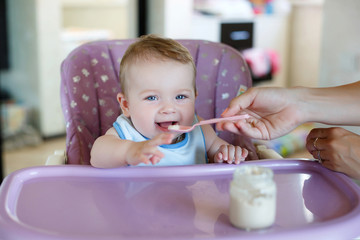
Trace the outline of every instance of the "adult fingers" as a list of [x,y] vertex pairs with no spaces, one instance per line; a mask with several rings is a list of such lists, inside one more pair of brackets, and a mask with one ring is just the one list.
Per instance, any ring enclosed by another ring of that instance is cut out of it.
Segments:
[[314,128],[316,129],[312,129],[309,133],[306,140],[306,147],[309,152],[311,152],[320,150],[324,150],[327,140],[328,134],[328,130],[325,128]]
[[235,123],[236,126],[239,130],[240,134],[245,135],[252,138],[259,139],[263,139],[268,140],[270,139],[270,135],[269,128],[266,127],[264,123],[265,122],[260,121],[257,119],[252,119],[244,121],[239,121]]
[[317,150],[310,152],[314,159],[318,159],[322,165],[332,170],[336,170],[334,169],[339,165],[336,160],[336,156],[334,156],[334,152],[330,151],[332,150],[325,149],[323,150]]
[[312,158],[317,159],[322,162],[322,161],[326,161],[328,159],[324,157],[326,156],[325,155],[324,152],[326,151],[316,150],[309,153],[314,157]]
[[313,140],[317,138],[326,138],[328,135],[328,129],[326,128],[316,128],[312,129],[309,133],[307,137],[307,140],[313,139]]
[[232,133],[240,135],[245,135],[249,137],[259,139],[263,139],[263,135],[259,129],[255,127],[254,126],[252,123],[246,122],[240,122],[240,121],[235,123],[231,122],[226,122],[221,125],[220,130],[232,132]]
[[323,138],[315,137],[317,138],[313,138],[307,139],[306,144],[306,149],[310,152],[318,151],[321,150],[321,151],[325,150],[326,146],[327,138]]
[[253,90],[251,89],[249,89],[249,90],[237,97],[231,100],[231,101],[228,107],[221,115],[224,117],[232,116],[237,114],[238,113],[242,110],[247,108],[250,106],[254,99],[255,95],[252,94]]
[[323,166],[331,170],[336,171],[336,168],[335,170],[334,166],[331,161],[322,161],[322,166]]
[[235,134],[241,134],[239,130],[233,122],[224,122],[220,123],[217,123],[220,125],[216,125],[216,126],[218,130],[227,131],[231,132]]

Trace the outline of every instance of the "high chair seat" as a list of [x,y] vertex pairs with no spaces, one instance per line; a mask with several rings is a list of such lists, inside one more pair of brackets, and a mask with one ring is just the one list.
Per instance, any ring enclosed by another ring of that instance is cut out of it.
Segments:
[[[90,151],[96,138],[104,134],[110,128],[121,111],[115,95],[120,91],[119,74],[120,61],[128,46],[137,39],[128,39],[126,40],[111,40],[91,42],[80,46],[71,52],[63,62],[61,66],[61,102],[66,124],[66,158],[68,164],[90,164]],[[197,71],[196,81],[198,92],[198,96],[196,100],[196,113],[204,119],[219,117],[232,99],[252,86],[252,81],[248,67],[241,54],[236,50],[224,44],[199,40],[177,40],[190,50],[196,65]],[[249,159],[258,159],[255,148],[250,139],[227,132],[218,132],[220,137],[235,145],[239,145],[249,150]],[[273,152],[278,159],[282,157]]]

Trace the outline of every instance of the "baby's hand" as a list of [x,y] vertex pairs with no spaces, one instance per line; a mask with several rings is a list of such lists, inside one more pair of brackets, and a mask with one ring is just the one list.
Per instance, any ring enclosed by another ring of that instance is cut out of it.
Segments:
[[231,164],[233,163],[238,164],[242,161],[244,161],[248,154],[248,150],[239,146],[227,145],[221,145],[218,151],[215,153],[214,160],[215,163],[228,162],[226,163]]
[[165,133],[163,133],[158,135],[152,139],[146,141],[138,142],[133,142],[127,154],[127,163],[131,165],[137,165],[141,163],[149,164],[152,163],[153,165],[159,162],[164,156],[164,155],[158,148],[159,145],[168,144],[172,143],[173,134]]

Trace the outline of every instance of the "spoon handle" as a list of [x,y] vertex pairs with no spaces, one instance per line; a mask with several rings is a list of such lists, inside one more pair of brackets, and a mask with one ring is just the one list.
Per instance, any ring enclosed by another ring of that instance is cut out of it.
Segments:
[[247,114],[242,114],[244,115],[238,115],[230,117],[221,118],[217,118],[206,120],[201,121],[194,125],[196,125],[211,124],[224,121],[234,121],[248,118],[251,117]]

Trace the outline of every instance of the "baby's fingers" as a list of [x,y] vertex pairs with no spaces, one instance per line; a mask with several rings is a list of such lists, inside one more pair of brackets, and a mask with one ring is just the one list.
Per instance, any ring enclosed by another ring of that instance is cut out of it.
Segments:
[[235,151],[235,146],[231,145],[228,145],[227,148],[227,154],[226,159],[223,159],[229,164],[233,163],[234,159]]
[[158,148],[159,145],[168,144],[170,144],[172,140],[173,136],[173,134],[166,133],[162,133],[153,138],[153,139],[146,141],[143,147],[143,151],[144,155],[143,154],[142,162],[146,163],[147,164],[152,163],[153,165],[159,162],[164,156],[164,155]]
[[150,144],[152,146],[157,146],[166,144],[170,144],[171,143],[173,138],[174,138],[174,134],[168,133],[162,133],[152,138],[154,139],[148,140],[148,144]]
[[139,153],[138,157],[136,158],[140,159],[138,161],[145,164],[153,164],[153,165],[159,162],[164,156],[164,154],[156,147],[158,146],[149,146],[143,148],[142,153]]
[[236,164],[240,164],[241,161],[244,161],[248,154],[248,150],[244,148],[242,148],[238,146],[236,146],[235,152],[235,156],[234,159],[235,157],[234,163]]
[[215,157],[215,162],[226,162],[229,164],[235,163],[236,164],[240,164],[241,161],[244,161],[248,154],[248,153],[247,149],[243,149],[239,146],[227,145],[222,145],[219,149]]
[[215,163],[219,163],[223,162],[223,157],[222,153],[218,151],[215,155],[214,157],[214,161]]
[[160,162],[160,161],[162,157],[157,156],[159,155],[154,155],[152,156],[151,156],[149,160],[150,160],[150,162],[154,165]]
[[157,145],[148,145],[144,147],[144,152],[148,159],[152,164],[156,164],[157,163],[165,156],[159,149]]
[[230,157],[232,153],[233,154],[234,149],[231,149],[231,147],[229,147],[233,145],[221,145],[219,149],[215,155],[214,158],[214,162],[215,162],[219,163],[224,162],[232,163],[233,158],[229,158],[229,155]]

